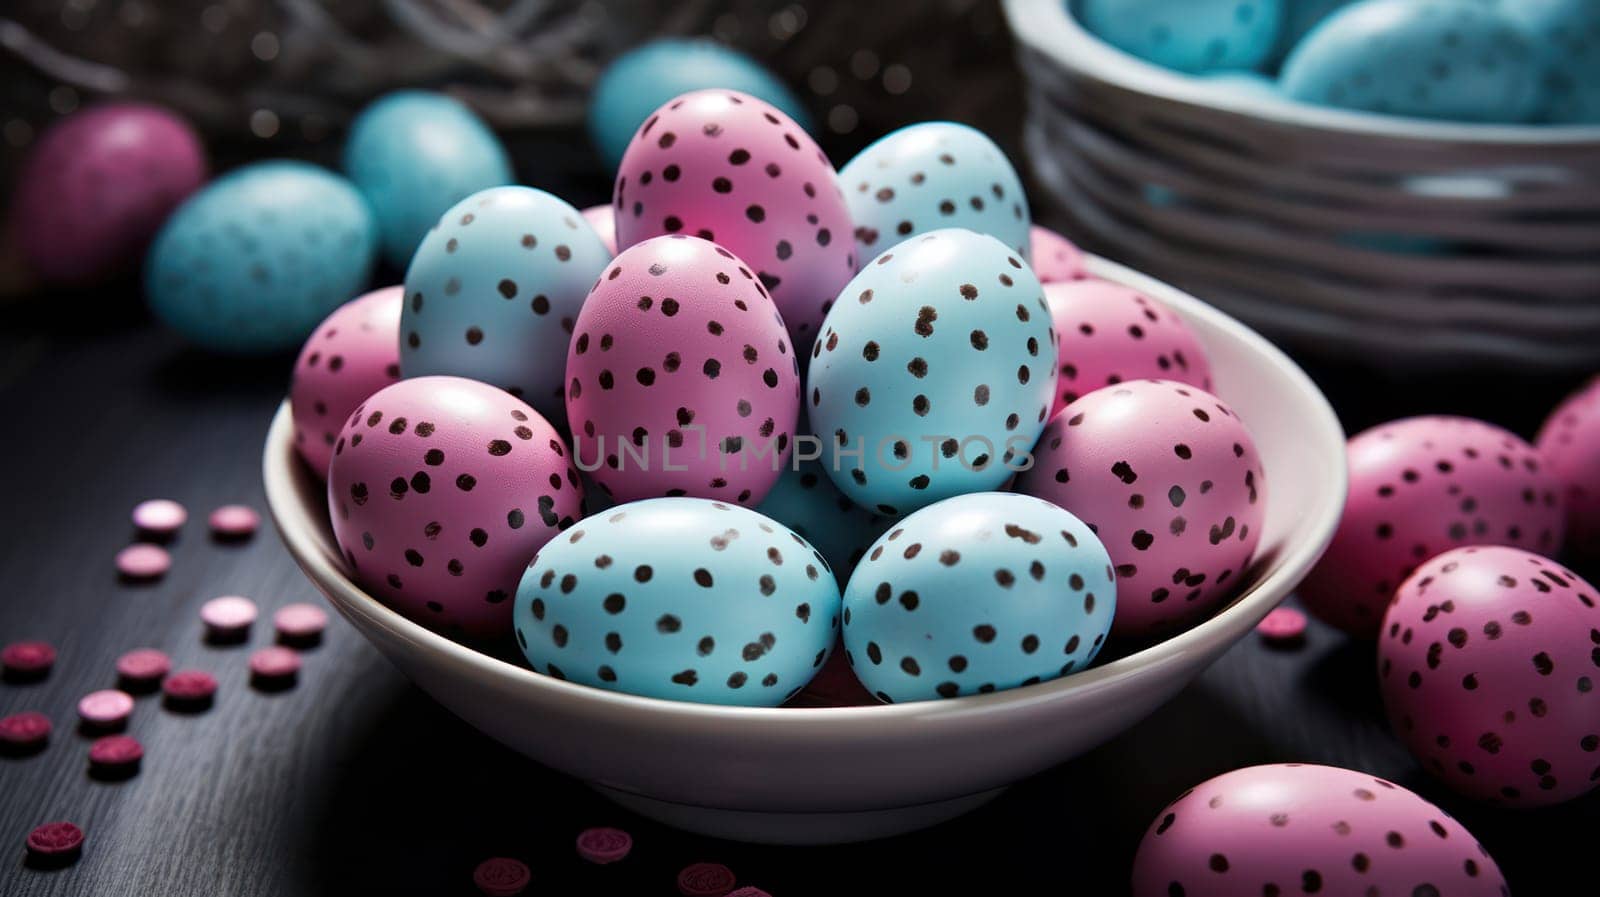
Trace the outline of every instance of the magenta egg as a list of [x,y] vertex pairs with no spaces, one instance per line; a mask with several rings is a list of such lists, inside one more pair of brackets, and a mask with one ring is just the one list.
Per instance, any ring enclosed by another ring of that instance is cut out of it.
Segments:
[[1380,680],[1386,708],[1395,731],[1425,767],[1457,791],[1480,800],[1516,806],[1537,806],[1571,800],[1600,785],[1600,619],[1600,591],[1559,564],[1521,549],[1498,545],[1453,549],[1428,561],[1400,586],[1385,615],[1378,645]]
[[206,180],[207,165],[203,148],[193,129],[173,111],[154,105],[119,103],[91,107],[66,118],[46,131],[31,151],[20,174],[12,204],[12,221],[22,251],[31,268],[46,282],[66,286],[86,286],[132,270],[169,214]]
[[338,434],[355,408],[369,396],[399,379],[399,332],[404,290],[399,285],[367,293],[339,307],[319,325],[305,343],[295,365],[291,389],[295,449],[319,477],[325,477]]
[[697,238],[670,236],[650,239],[622,251],[583,303],[567,358],[567,413],[573,429],[577,462],[611,498],[619,502],[659,496],[695,496],[754,506],[771,490],[790,451],[799,410],[800,380],[796,354],[773,300],[751,269],[726,248]]
[[527,404],[496,388],[464,378],[433,376],[403,380],[377,392],[355,409],[341,432],[328,473],[328,498],[334,533],[355,578],[373,594],[409,618],[447,634],[479,641],[510,636],[512,598],[524,568],[543,544],[582,515],[580,480],[556,431]]
[[1566,540],[1569,547],[1583,556],[1600,556],[1600,377],[1561,403],[1545,422],[1538,435],[1536,443],[1563,489],[1566,509]]
[[1407,418],[1378,426],[1350,438],[1347,448],[1349,487],[1345,508],[1332,543],[1298,592],[1305,606],[1318,617],[1356,636],[1376,637],[1385,608],[1399,583],[1426,559],[1452,548],[1470,544],[1504,544],[1553,553],[1560,546],[1564,527],[1557,482],[1540,452],[1510,432],[1474,419],[1443,416]]
[[1186,384],[1161,380],[1138,380],[1100,389],[1077,400],[1050,421],[1035,447],[1032,467],[1018,475],[1015,489],[1058,504],[1084,521],[1100,536],[1117,570],[1118,598],[1112,633],[1135,638],[1169,634],[1188,627],[1215,609],[1239,579],[1259,542],[1266,501],[1263,466],[1248,429],[1216,396]]
[[1031,264],[1040,281],[1045,284],[1078,280],[1088,277],[1084,253],[1072,242],[1057,232],[1038,225],[1031,225],[1030,230],[1030,246]]
[[1353,770],[1309,764],[1278,764],[1250,767],[1222,774],[1191,789],[1162,811],[1145,834],[1134,860],[1132,897],[1233,897],[1316,894],[1332,896],[1391,895],[1401,897],[1505,897],[1510,894],[1499,868],[1475,837],[1451,816],[1413,792],[1382,779]]
[[614,211],[612,205],[604,204],[584,208],[581,212],[584,218],[600,237],[602,241],[613,256],[618,252]]
[[686,234],[718,242],[742,259],[770,292],[801,351],[808,350],[830,305],[856,271],[851,221],[833,166],[811,138],[782,111],[755,97],[729,90],[705,90],[684,94],[665,105],[644,122],[623,156],[614,190],[617,243],[624,248],[660,234]]
[[1159,378],[1185,383],[1208,391],[1212,388],[1210,363],[1199,341],[1177,315],[1161,303],[1130,288],[1094,278],[1045,284],[1044,292],[1060,342],[1059,359],[1060,374],[1052,415],[1084,394],[1102,387],[1134,379]]

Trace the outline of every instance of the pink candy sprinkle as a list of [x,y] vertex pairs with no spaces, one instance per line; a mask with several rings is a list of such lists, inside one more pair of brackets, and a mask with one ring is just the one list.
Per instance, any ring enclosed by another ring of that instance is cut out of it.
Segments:
[[200,616],[211,636],[237,636],[246,633],[257,618],[258,613],[256,604],[249,599],[241,596],[222,596],[208,601],[201,607]]
[[48,740],[52,730],[50,719],[41,713],[30,711],[20,713],[0,718],[0,746],[15,751],[28,751],[42,747]]
[[1307,628],[1307,619],[1303,613],[1293,608],[1280,607],[1273,610],[1257,625],[1256,629],[1264,639],[1272,643],[1289,644],[1303,639]]
[[31,856],[38,859],[63,860],[74,858],[80,853],[84,838],[84,833],[78,826],[70,822],[54,822],[38,826],[27,836],[26,847]]
[[141,543],[128,546],[117,553],[115,563],[119,574],[127,580],[151,580],[159,578],[169,571],[172,563],[170,554],[164,549],[158,546],[145,543]]
[[124,654],[117,659],[115,668],[121,684],[139,690],[147,690],[158,684],[171,670],[171,660],[165,653],[154,649],[138,649]]
[[591,828],[584,831],[578,836],[576,844],[578,854],[585,860],[591,863],[603,865],[617,862],[623,859],[631,852],[633,840],[630,834],[623,830],[612,828]]
[[0,652],[0,664],[7,678],[20,679],[30,679],[43,678],[50,670],[56,659],[56,651],[50,644],[43,642],[21,642],[8,645]]
[[110,735],[96,739],[90,747],[89,758],[92,772],[103,775],[122,774],[130,774],[137,770],[144,753],[142,745],[137,739],[126,735]]
[[169,700],[181,704],[199,705],[211,700],[217,689],[217,681],[212,675],[203,671],[185,670],[171,674],[163,683],[163,692]]
[[677,878],[678,892],[686,897],[726,897],[733,889],[737,880],[731,869],[724,865],[713,863],[696,863],[682,869]]
[[274,615],[274,625],[280,640],[298,644],[312,643],[319,639],[328,622],[328,614],[317,606],[306,603],[294,603],[279,609]]
[[297,652],[284,647],[270,646],[259,649],[252,654],[249,660],[249,666],[253,678],[260,682],[277,685],[286,684],[296,677],[301,667],[301,661]]
[[210,514],[208,522],[214,536],[228,540],[240,540],[248,538],[255,533],[260,523],[260,515],[252,508],[242,505],[226,505],[216,509]]
[[155,499],[142,502],[135,507],[132,513],[132,520],[136,528],[143,534],[161,537],[170,536],[178,531],[187,521],[188,513],[184,506],[175,501],[164,499]]
[[119,728],[125,725],[134,707],[133,697],[124,692],[112,688],[89,693],[79,700],[78,713],[83,723],[92,727],[107,729],[112,728]]
[[474,884],[481,892],[489,897],[512,897],[523,892],[531,880],[531,874],[527,865],[518,860],[509,858],[490,858],[479,864],[473,874]]

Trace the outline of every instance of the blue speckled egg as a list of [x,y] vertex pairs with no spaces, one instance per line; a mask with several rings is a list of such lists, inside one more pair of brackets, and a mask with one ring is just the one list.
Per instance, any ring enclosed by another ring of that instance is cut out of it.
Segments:
[[1106,42],[1130,54],[1157,65],[1184,72],[1197,73],[1227,69],[1254,69],[1273,54],[1282,22],[1284,0],[1083,0],[1077,11],[1084,26]]
[[1446,0],[1364,0],[1335,13],[1307,36],[1285,62],[1281,80],[1284,95],[1304,102],[1404,116],[1465,122],[1524,122],[1535,112],[1538,76],[1534,53],[1522,32],[1503,18],[1492,4]]
[[405,377],[445,374],[479,380],[503,388],[533,405],[549,421],[565,420],[562,386],[568,345],[583,300],[612,256],[602,240],[575,207],[544,191],[518,185],[482,190],[450,208],[423,239],[405,276],[405,302],[401,324],[401,368]]
[[[860,508],[836,488],[820,460],[791,459],[776,483],[758,507],[758,511],[785,525],[806,539],[822,553],[837,576],[847,578],[873,541],[887,529],[893,520]],[[797,442],[797,451],[808,450],[805,443]]]
[[839,630],[839,586],[821,555],[800,536],[757,512],[718,501],[686,497],[650,499],[621,505],[585,519],[540,550],[523,577],[515,599],[513,620],[519,645],[535,670],[596,687],[671,700],[776,707],[802,688],[825,662]]
[[406,90],[387,94],[365,108],[353,122],[344,151],[343,168],[370,203],[377,218],[385,256],[395,267],[405,268],[424,235],[448,208],[479,190],[514,182],[508,154],[488,126],[462,103],[446,95],[424,91]]
[[152,244],[145,267],[146,292],[153,313],[193,342],[213,351],[240,354],[262,354],[293,349],[334,309],[365,289],[371,275],[377,244],[376,226],[367,203],[348,181],[318,166],[296,161],[276,160],[244,166],[212,182],[177,209]]
[[812,122],[804,105],[782,81],[750,57],[708,39],[663,38],[649,42],[620,55],[605,69],[595,86],[588,110],[588,126],[591,138],[609,167],[615,169],[639,126],[658,108],[680,94],[711,88],[727,88],[754,96],[777,107],[808,132]]
[[1028,261],[1031,219],[1021,182],[1004,152],[979,130],[953,122],[923,122],[894,131],[865,148],[840,171],[839,179],[855,226],[858,266],[864,268],[874,256],[914,235],[942,228],[958,227],[993,236]]
[[1043,500],[1017,494],[988,492],[950,498],[911,514],[875,544],[850,579],[844,595],[844,639],[847,660],[865,687],[885,702],[902,702],[985,693],[1054,679],[1089,666],[1109,632],[1116,605],[1116,580],[1108,553],[1089,527],[1068,511]]
[[812,427],[824,442],[823,464],[840,489],[856,503],[892,517],[956,494],[996,489],[1023,463],[1047,420],[1057,380],[1057,341],[1039,281],[1017,252],[989,235],[947,228],[916,237],[880,255],[846,286],[825,320],[810,363],[806,398]]
[[1540,58],[1541,79],[1535,121],[1553,124],[1600,124],[1600,4],[1592,0],[1501,0],[1501,13],[1529,36]]

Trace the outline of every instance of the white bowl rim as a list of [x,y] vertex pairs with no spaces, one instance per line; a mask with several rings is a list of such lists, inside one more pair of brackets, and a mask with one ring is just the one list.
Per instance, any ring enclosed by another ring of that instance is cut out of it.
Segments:
[[1600,125],[1554,125],[1458,123],[1322,107],[1278,97],[1239,97],[1217,90],[1202,79],[1156,66],[1109,45],[1086,30],[1070,12],[1071,0],[1003,0],[1013,35],[1063,68],[1077,71],[1101,81],[1193,107],[1209,108],[1286,125],[1403,140],[1524,146],[1575,146],[1600,142]]
[[[1186,631],[1099,666],[1031,686],[948,699],[848,707],[747,707],[676,701],[605,690],[544,675],[467,647],[408,619],[361,590],[323,550],[312,533],[327,522],[313,518],[297,499],[294,482],[301,464],[292,448],[292,423],[289,399],[284,399],[273,418],[263,451],[263,477],[269,511],[291,555],[318,586],[338,592],[338,603],[462,669],[503,680],[520,689],[546,693],[547,699],[588,702],[597,713],[609,710],[684,723],[696,718],[708,724],[757,726],[797,732],[826,722],[833,737],[868,736],[876,726],[896,720],[945,718],[1002,712],[1016,706],[1066,701],[1075,692],[1093,690],[1145,669],[1207,653],[1205,644],[1234,629],[1230,646],[1283,598],[1318,559],[1333,537],[1344,502],[1348,482],[1343,465],[1336,466],[1332,500],[1297,543],[1286,545],[1273,571],[1216,613]],[[1308,376],[1275,345],[1241,322],[1168,284],[1104,259],[1086,254],[1088,273],[1138,289],[1190,317],[1229,331],[1283,373],[1306,401],[1307,422],[1321,439],[1344,443],[1344,434],[1332,408]]]

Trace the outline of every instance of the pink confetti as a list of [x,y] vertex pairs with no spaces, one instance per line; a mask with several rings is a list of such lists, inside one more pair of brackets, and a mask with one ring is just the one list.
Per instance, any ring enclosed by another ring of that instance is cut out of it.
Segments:
[[246,597],[229,595],[215,598],[208,601],[201,607],[200,615],[210,637],[234,637],[246,634],[257,618],[258,612],[255,602]]
[[1280,607],[1273,610],[1257,625],[1256,629],[1267,642],[1278,644],[1292,644],[1303,639],[1307,629],[1307,619],[1303,613],[1293,608]]
[[129,546],[118,552],[115,561],[119,574],[126,579],[140,581],[154,580],[163,576],[170,570],[172,562],[170,554],[164,549],[158,546],[144,543]]
[[156,686],[170,672],[172,665],[170,658],[163,652],[153,649],[137,649],[123,654],[117,659],[115,668],[118,675],[120,684],[138,691],[147,691]]
[[108,777],[130,775],[137,771],[144,754],[142,744],[135,738],[125,735],[110,735],[96,739],[90,747],[89,756],[91,772],[95,774]]
[[260,523],[260,515],[254,509],[244,505],[226,505],[216,509],[210,514],[208,522],[214,536],[227,540],[240,540],[247,539],[255,533]]
[[113,729],[123,727],[131,715],[134,705],[133,697],[123,691],[112,689],[107,689],[89,693],[79,700],[77,709],[80,719],[89,726],[102,729]]
[[582,832],[577,839],[576,846],[578,854],[585,860],[591,863],[602,865],[618,862],[628,856],[633,846],[633,839],[628,832],[614,828],[591,828]]
[[26,847],[31,857],[39,860],[62,861],[71,861],[79,855],[84,841],[84,833],[78,826],[70,822],[54,822],[38,826],[27,836]]
[[480,892],[491,897],[512,897],[523,892],[531,879],[531,873],[527,865],[518,860],[509,858],[490,858],[479,864],[473,874],[474,883]]
[[682,869],[677,878],[678,892],[686,897],[725,897],[733,890],[737,880],[731,869],[724,865],[715,863],[696,863]]
[[312,644],[319,639],[328,623],[328,614],[317,606],[306,603],[294,603],[279,609],[274,615],[274,625],[280,641],[298,644]]
[[300,656],[293,650],[278,646],[270,646],[259,649],[252,654],[249,660],[249,666],[253,681],[260,686],[280,687],[293,683],[301,667]]
[[35,711],[27,711],[0,718],[0,746],[12,752],[23,753],[41,748],[47,743],[53,727],[48,717]]
[[51,644],[36,641],[8,644],[0,653],[0,665],[8,679],[32,680],[44,678],[53,666],[57,656],[56,651]]
[[142,502],[133,509],[132,520],[138,532],[149,536],[169,537],[177,532],[187,521],[188,513],[184,506],[178,502],[166,499],[155,499]]
[[217,689],[217,681],[212,675],[203,671],[186,670],[173,673],[163,683],[163,692],[170,703],[180,709],[200,709],[209,704]]

